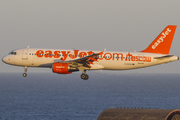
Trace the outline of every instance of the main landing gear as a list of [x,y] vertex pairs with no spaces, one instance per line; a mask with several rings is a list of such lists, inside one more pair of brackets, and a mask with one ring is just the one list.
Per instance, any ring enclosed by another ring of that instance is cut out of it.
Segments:
[[90,77],[86,74],[81,74],[81,78],[85,80],[86,80]]
[[84,80],[88,80],[89,76],[86,74],[86,70],[83,70],[85,71],[81,74],[81,78]]
[[26,74],[27,70],[28,67],[27,66],[23,67],[26,69],[24,69],[25,73],[23,73],[23,77],[26,77],[27,76],[27,72]]

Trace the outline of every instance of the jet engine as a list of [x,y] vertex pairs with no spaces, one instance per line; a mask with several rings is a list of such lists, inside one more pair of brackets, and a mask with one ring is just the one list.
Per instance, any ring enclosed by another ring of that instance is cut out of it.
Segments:
[[54,73],[63,74],[69,74],[75,71],[80,71],[76,68],[73,68],[69,66],[69,63],[53,63],[52,66],[52,70]]

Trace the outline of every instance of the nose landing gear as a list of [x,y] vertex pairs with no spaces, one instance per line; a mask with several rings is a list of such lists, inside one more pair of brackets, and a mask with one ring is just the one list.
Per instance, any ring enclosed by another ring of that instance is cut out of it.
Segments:
[[23,73],[23,77],[26,77],[28,75],[25,73]]
[[28,67],[27,66],[23,67],[26,69],[24,69],[25,73],[23,73],[23,77],[26,77],[27,76],[27,72],[26,74]]

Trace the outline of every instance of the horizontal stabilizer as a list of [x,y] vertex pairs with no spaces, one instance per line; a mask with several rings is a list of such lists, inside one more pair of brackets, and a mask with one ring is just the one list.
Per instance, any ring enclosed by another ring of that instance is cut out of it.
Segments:
[[167,56],[155,57],[153,58],[156,59],[160,59],[158,60],[162,59],[160,60],[165,59],[175,56],[173,55],[167,55]]

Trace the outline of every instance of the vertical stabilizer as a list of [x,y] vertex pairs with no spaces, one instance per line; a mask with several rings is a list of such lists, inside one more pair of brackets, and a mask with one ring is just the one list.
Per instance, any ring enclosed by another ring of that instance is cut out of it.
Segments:
[[145,50],[141,51],[142,52],[152,53],[163,54],[169,54],[169,53],[173,39],[175,32],[177,26],[175,25],[168,25],[159,35]]

